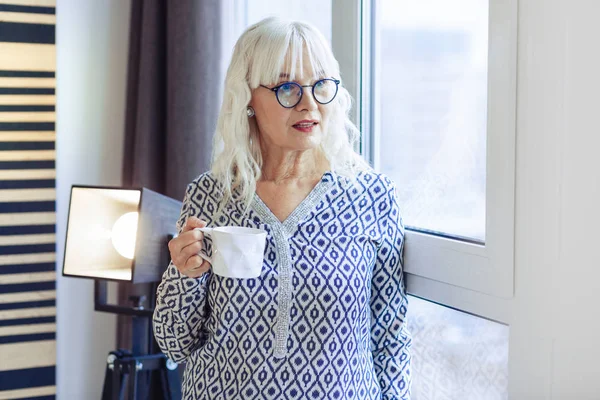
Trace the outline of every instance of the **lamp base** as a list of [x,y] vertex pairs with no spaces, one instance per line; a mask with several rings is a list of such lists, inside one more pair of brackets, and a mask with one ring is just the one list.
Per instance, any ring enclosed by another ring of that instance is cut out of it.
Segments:
[[[102,395],[102,400],[124,400],[127,391],[129,400],[148,399],[181,400],[180,380],[177,371],[177,364],[170,360],[162,353],[149,355],[135,356],[126,351],[119,350],[109,352]],[[148,371],[151,375],[149,382],[153,383],[152,397],[149,396],[148,386],[139,388],[139,375],[144,371]]]

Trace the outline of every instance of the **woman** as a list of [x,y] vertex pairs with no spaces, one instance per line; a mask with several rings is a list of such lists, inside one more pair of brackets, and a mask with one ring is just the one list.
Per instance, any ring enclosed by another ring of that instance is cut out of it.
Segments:
[[[340,81],[339,67],[325,39],[312,25],[269,18],[249,27],[237,42],[226,78],[224,99],[215,137],[212,169],[189,183],[177,227],[180,234],[169,243],[172,260],[159,287],[154,322],[154,334],[163,352],[175,362],[186,362],[183,387],[184,399],[408,399],[410,395],[410,338],[405,321],[407,302],[404,290],[402,259],[404,230],[394,185],[386,176],[373,172],[352,149],[359,132],[348,118],[352,100]],[[211,241],[194,228],[206,226],[241,226],[264,229],[268,232],[261,277],[254,279],[232,279],[213,274],[208,263],[198,253],[212,254]]]

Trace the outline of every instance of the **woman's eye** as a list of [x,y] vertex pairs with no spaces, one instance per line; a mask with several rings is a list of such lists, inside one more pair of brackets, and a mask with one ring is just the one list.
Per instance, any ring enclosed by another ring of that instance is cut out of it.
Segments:
[[281,90],[288,92],[293,90],[294,85],[293,85],[290,83],[286,83],[280,86]]
[[324,92],[322,91],[327,91],[329,88],[328,81],[323,80],[318,82],[314,85],[315,91]]

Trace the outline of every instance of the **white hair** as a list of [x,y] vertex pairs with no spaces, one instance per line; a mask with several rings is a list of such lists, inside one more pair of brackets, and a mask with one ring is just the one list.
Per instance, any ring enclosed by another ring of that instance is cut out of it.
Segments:
[[[223,198],[219,210],[231,199],[238,196],[245,204],[245,211],[249,208],[256,189],[256,182],[260,179],[263,162],[256,122],[247,116],[247,108],[251,100],[251,91],[261,84],[268,85],[279,81],[281,72],[287,72],[294,81],[296,68],[303,65],[303,52],[308,55],[313,72],[341,80],[339,66],[326,39],[314,26],[306,22],[290,21],[269,17],[247,28],[236,43],[226,76],[223,100],[214,137],[211,172],[221,187]],[[372,169],[354,150],[354,146],[360,138],[360,132],[349,118],[352,102],[352,98],[341,82],[337,96],[327,107],[331,107],[328,128],[320,145],[320,150],[330,165],[331,170],[342,176],[354,177],[358,172]],[[282,71],[286,63],[289,71]],[[302,75],[304,69],[298,68]]]

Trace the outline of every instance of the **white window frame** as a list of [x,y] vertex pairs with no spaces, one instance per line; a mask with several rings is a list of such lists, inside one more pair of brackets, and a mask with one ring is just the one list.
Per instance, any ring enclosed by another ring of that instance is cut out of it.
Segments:
[[[517,38],[517,0],[490,0],[489,8],[488,99],[486,197],[486,241],[483,245],[406,230],[405,271],[407,275],[407,291],[413,295],[504,323],[510,323],[510,301],[514,293],[514,251],[516,114]],[[363,133],[362,154],[378,170],[379,143],[374,133],[379,131],[378,103],[371,101],[371,92],[377,92],[379,74],[372,70],[371,60],[378,50],[371,40],[376,31],[370,23],[377,18],[377,0],[332,0],[332,46],[339,63],[344,84],[356,101],[357,109],[352,117]]]

